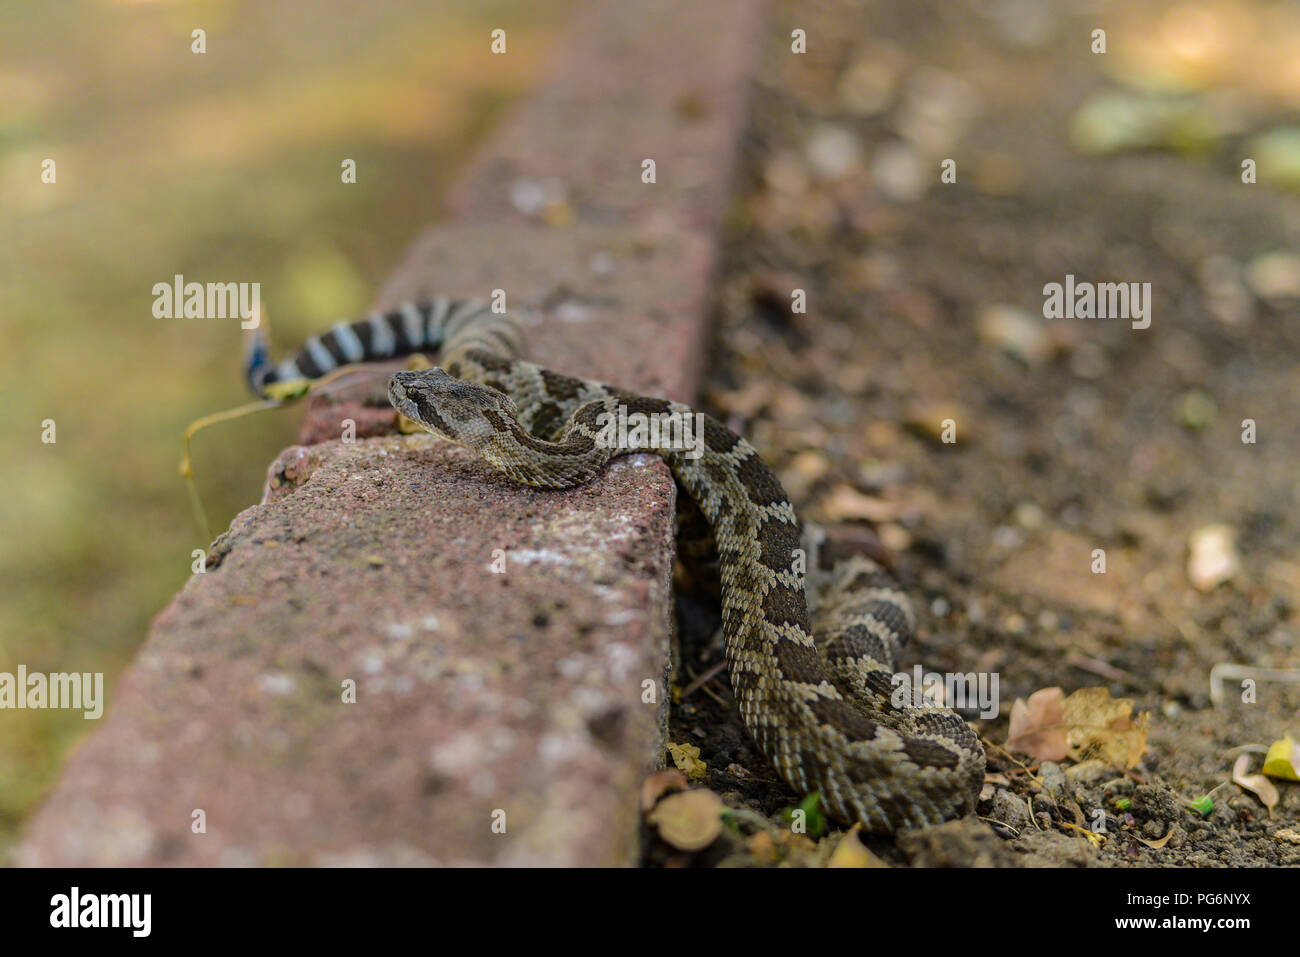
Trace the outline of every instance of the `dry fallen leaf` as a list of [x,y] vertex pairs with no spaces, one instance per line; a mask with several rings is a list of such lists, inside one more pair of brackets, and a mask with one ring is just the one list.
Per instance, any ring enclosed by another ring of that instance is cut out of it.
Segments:
[[846,484],[837,486],[819,500],[816,508],[828,521],[839,522],[862,519],[877,523],[889,521],[898,518],[902,510],[900,506],[880,498],[866,495]]
[[1068,755],[1067,730],[1064,726],[1064,692],[1059,686],[1035,691],[1027,701],[1018,698],[1013,704],[1010,719],[1009,736],[1006,746],[1008,750],[1023,751],[1040,760],[1060,761]]
[[1265,757],[1262,773],[1273,778],[1295,781],[1300,781],[1300,745],[1288,734],[1271,744]]
[[890,866],[874,854],[861,843],[860,837],[861,825],[857,824],[841,838],[826,864],[828,868],[886,868]]
[[1245,773],[1249,765],[1249,755],[1244,754],[1239,757],[1234,766],[1232,776],[1233,782],[1255,794],[1268,810],[1270,817],[1279,799],[1279,794],[1276,788],[1267,777],[1261,774],[1249,775]]
[[938,402],[916,408],[908,416],[905,423],[912,431],[941,444],[965,444],[970,437],[972,416],[962,406],[949,402]]
[[700,751],[698,747],[687,744],[676,744],[668,743],[667,748],[676,767],[686,774],[689,779],[699,781],[705,778],[707,770],[707,764],[699,759]]
[[1132,715],[1132,699],[1112,699],[1106,688],[1082,688],[1067,697],[1058,686],[1034,692],[1027,701],[1017,698],[1012,708],[1007,749],[1026,752],[1042,761],[1058,761],[1068,757],[1078,761],[1099,756],[1116,767],[1129,768],[1138,762],[1146,748],[1149,714]]
[[660,837],[670,845],[684,851],[697,851],[709,846],[719,835],[723,826],[722,821],[723,802],[716,794],[706,789],[698,789],[669,795],[661,800],[647,818],[648,822],[657,828]]
[[1125,698],[1112,699],[1107,688],[1082,688],[1067,697],[1064,702],[1064,722],[1068,729],[1069,755],[1077,761],[1098,756],[1121,768],[1131,768],[1137,764],[1146,748],[1150,713],[1132,716],[1133,700]]

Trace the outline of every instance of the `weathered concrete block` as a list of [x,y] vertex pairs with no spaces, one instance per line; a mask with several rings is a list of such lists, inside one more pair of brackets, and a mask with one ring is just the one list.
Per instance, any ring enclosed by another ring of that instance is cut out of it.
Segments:
[[[267,502],[239,514],[210,557],[216,567],[194,577],[158,619],[137,661],[121,682],[103,727],[75,754],[55,794],[27,831],[20,864],[566,864],[631,861],[635,854],[637,781],[655,762],[667,656],[673,493],[672,482],[644,456],[620,459],[592,487],[544,494],[519,486],[457,447],[423,435],[288,449],[271,467]],[[204,811],[207,834],[191,833],[194,811]],[[642,703],[646,680],[655,682],[657,703]],[[497,811],[504,812],[505,834],[491,830]],[[345,701],[348,681],[355,683],[355,704]]]
[[[523,107],[495,135],[471,171],[451,191],[446,208],[457,218],[479,222],[525,222],[526,216],[514,199],[519,185],[558,186],[565,205],[580,221],[595,224],[654,223],[657,227],[714,230],[729,191],[730,172],[738,150],[749,91],[748,65],[756,57],[763,23],[762,4],[753,0],[712,0],[694,3],[675,0],[591,4],[556,59],[556,73],[535,100]],[[655,184],[642,182],[642,163],[655,160]]]

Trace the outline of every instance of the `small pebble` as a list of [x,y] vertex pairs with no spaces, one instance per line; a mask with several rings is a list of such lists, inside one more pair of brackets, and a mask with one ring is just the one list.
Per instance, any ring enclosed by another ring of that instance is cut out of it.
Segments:
[[805,148],[805,159],[814,176],[827,182],[839,179],[861,166],[862,154],[861,142],[852,131],[844,127],[832,125],[823,125],[816,130]]
[[1090,787],[1099,783],[1107,777],[1115,773],[1104,760],[1093,758],[1072,766],[1064,771],[1065,782],[1072,787]]
[[1042,323],[1020,307],[1006,304],[993,304],[981,310],[977,319],[977,330],[982,340],[1033,367],[1041,365],[1050,357],[1051,345]]
[[1058,798],[1063,795],[1067,779],[1061,768],[1057,763],[1049,761],[1043,761],[1039,767],[1038,776],[1040,781],[1049,793]]
[[1247,266],[1245,276],[1247,284],[1259,296],[1265,299],[1300,298],[1300,254],[1284,251],[1275,251],[1255,258]]
[[920,152],[931,157],[941,156],[955,145],[975,110],[977,99],[974,87],[960,75],[935,68],[925,68],[917,71],[910,79],[897,113],[897,129],[901,136]]
[[899,524],[892,522],[879,525],[878,532],[882,544],[889,550],[893,552],[903,552],[910,548],[913,540],[911,534]]
[[1225,524],[1214,524],[1197,529],[1190,535],[1189,542],[1188,577],[1195,588],[1202,592],[1208,592],[1237,575],[1241,569],[1240,560],[1235,545],[1233,528]]
[[1006,790],[1000,789],[995,792],[993,799],[992,818],[1017,830],[1022,830],[1027,826],[1031,826],[1029,818],[1029,812],[1026,800],[1013,794]]
[[1192,389],[1180,395],[1177,401],[1177,413],[1179,424],[1189,429],[1198,430],[1208,427],[1213,421],[1217,413],[1217,405],[1212,396],[1202,390]]
[[1037,504],[1030,502],[1023,502],[1016,505],[1013,513],[1015,520],[1020,527],[1027,530],[1034,530],[1042,527],[1044,520],[1043,510]]
[[[878,189],[887,198],[896,202],[907,203],[916,201],[925,193],[929,180],[920,155],[910,147],[902,143],[895,142],[883,145],[877,152],[872,162],[871,170]],[[934,181],[938,182],[938,166],[933,169]]]
[[840,103],[847,112],[859,116],[872,116],[883,112],[893,101],[903,63],[903,55],[891,47],[875,47],[861,55],[842,74],[837,85],[837,96]]

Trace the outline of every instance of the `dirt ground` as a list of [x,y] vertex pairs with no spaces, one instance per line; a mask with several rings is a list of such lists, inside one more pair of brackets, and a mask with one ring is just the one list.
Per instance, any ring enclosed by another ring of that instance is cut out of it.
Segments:
[[[1278,172],[1297,158],[1283,128],[1300,104],[1300,79],[1268,69],[1300,46],[1300,19],[1269,4],[1114,4],[917,2],[898,3],[781,2],[755,98],[744,172],[722,275],[713,385],[704,406],[751,439],[780,474],[803,518],[887,551],[920,611],[920,639],[908,661],[938,672],[992,672],[1000,678],[998,717],[972,721],[986,743],[990,776],[975,817],[868,847],[892,865],[1253,866],[1300,864],[1300,785],[1274,780],[1280,798],[1271,813],[1256,795],[1230,782],[1240,754],[1258,774],[1262,747],[1299,729],[1300,685],[1259,680],[1252,700],[1233,679],[1218,706],[1210,700],[1210,668],[1222,662],[1279,670],[1299,668],[1300,380],[1293,367],[1300,340],[1300,204]],[[838,840],[836,829],[818,843],[762,827],[799,801],[775,777],[739,722],[724,672],[689,687],[721,662],[716,608],[705,594],[680,596],[681,664],[670,740],[699,747],[707,785],[737,810],[721,841],[693,857],[649,841],[648,863],[731,865],[821,862]],[[1150,716],[1146,750],[1131,769],[1006,752],[1011,702],[1049,688],[1103,687]],[[1150,327],[1119,319],[1044,319],[1044,284],[1078,281],[1151,283]],[[1242,183],[1241,158],[1259,158],[1260,183]],[[808,53],[791,53],[789,35],[805,29]],[[1091,52],[1094,28],[1107,30],[1107,53]],[[939,182],[943,160],[955,160],[956,182]],[[807,312],[792,311],[792,289],[806,291]],[[956,442],[943,441],[943,419],[955,425]],[[1187,806],[1210,794],[1209,813]]]

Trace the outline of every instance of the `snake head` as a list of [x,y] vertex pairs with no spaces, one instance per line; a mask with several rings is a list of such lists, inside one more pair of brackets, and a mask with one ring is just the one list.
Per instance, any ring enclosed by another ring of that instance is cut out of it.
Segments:
[[500,431],[502,421],[515,419],[516,411],[513,401],[503,393],[489,387],[455,378],[439,367],[413,371],[405,370],[394,373],[389,382],[389,401],[399,413],[436,435],[473,448],[480,448]]

